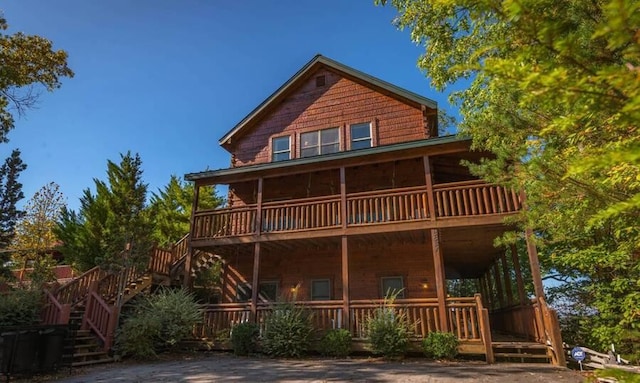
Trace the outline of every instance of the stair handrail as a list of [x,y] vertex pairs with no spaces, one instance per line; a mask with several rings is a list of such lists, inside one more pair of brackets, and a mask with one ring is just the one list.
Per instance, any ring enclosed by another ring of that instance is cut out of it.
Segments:
[[484,308],[482,301],[481,294],[476,293],[474,297],[477,308],[476,307],[477,312],[479,325],[479,329],[485,348],[485,355],[487,363],[495,363],[495,358],[493,352],[493,345],[490,327],[488,308]]
[[97,292],[99,282],[95,281],[92,285],[87,298],[87,306],[83,317],[82,326],[82,330],[92,330],[102,341],[104,351],[109,351],[112,345],[117,325],[119,309],[116,305],[112,305],[106,302]]
[[56,289],[52,294],[60,304],[70,304],[72,307],[83,301],[89,293],[92,283],[104,277],[107,273],[98,266],[96,266]]
[[44,324],[49,324],[53,325],[62,324],[68,324],[70,318],[71,308],[71,304],[63,304],[59,302],[56,298],[50,291],[45,289],[44,291],[45,297],[45,303],[44,307],[41,312],[41,322]]
[[542,296],[535,300],[539,307],[542,323],[543,336],[548,349],[551,351],[552,363],[557,366],[566,366],[566,360],[561,336],[558,316],[556,311],[549,306]]

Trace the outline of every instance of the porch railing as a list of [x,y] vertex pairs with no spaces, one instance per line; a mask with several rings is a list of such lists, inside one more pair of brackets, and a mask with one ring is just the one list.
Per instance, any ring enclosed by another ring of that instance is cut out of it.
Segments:
[[273,202],[262,204],[262,232],[268,232],[291,231],[299,230],[323,228],[341,225],[340,215],[340,196],[335,196],[301,199],[283,202]]
[[448,217],[471,216],[497,214],[515,212],[521,209],[521,202],[518,194],[513,190],[501,186],[483,183],[476,181],[463,182],[437,185],[434,186],[434,194],[437,217]]
[[[296,305],[306,307],[312,314],[312,322],[315,330],[322,331],[338,328],[346,328],[351,332],[353,339],[361,339],[366,338],[366,322],[382,304],[382,300],[351,300],[350,305],[350,324],[344,322],[343,304],[341,300],[327,301],[297,302]],[[204,316],[203,323],[194,329],[194,335],[199,338],[224,338],[229,336],[233,327],[240,323],[252,321],[249,303],[225,303],[227,304],[202,305]],[[449,298],[446,302],[448,323],[451,331],[462,341],[472,341],[483,342],[483,336],[484,326],[489,326],[483,322],[481,302],[473,296],[468,298]],[[438,302],[436,298],[426,298],[422,299],[402,299],[389,306],[396,312],[405,315],[413,333],[412,338],[417,339],[426,337],[429,332],[441,331],[439,318]],[[267,318],[275,307],[273,303],[258,303],[255,321],[259,326],[260,330],[264,331]]]
[[425,219],[429,217],[428,204],[428,197],[425,187],[412,187],[406,188],[394,189],[390,191],[381,191],[357,193],[352,193],[347,196],[347,206],[348,224],[353,225],[404,221]]
[[[429,196],[425,186],[412,187],[346,194],[346,223],[348,227],[397,222],[417,221],[431,219],[433,214],[439,219],[514,213],[522,208],[518,193],[510,189],[477,181],[469,181],[434,185],[434,197],[435,212],[429,212]],[[311,230],[340,227],[342,225],[341,196],[335,194],[328,196],[272,202],[267,202],[262,205],[260,231],[266,233],[289,232],[303,230]],[[209,210],[196,212],[194,216],[193,240],[218,238],[253,234],[257,233],[257,205],[253,204],[241,207]]]

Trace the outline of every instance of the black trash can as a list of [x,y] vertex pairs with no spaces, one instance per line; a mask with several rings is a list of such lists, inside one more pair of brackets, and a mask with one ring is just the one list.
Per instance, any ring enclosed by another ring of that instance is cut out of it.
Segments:
[[57,370],[61,366],[63,359],[63,353],[66,339],[68,332],[68,326],[49,326],[39,331],[38,360],[38,371],[46,373]]

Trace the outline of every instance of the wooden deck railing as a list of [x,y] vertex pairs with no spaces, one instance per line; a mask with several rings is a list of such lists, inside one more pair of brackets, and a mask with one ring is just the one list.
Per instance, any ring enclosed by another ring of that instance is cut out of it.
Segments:
[[425,219],[429,217],[427,190],[422,186],[417,187],[394,189],[387,191],[379,191],[358,193],[354,193],[347,195],[347,204],[348,224],[352,225],[417,220]]
[[283,202],[272,202],[263,204],[262,211],[262,232],[268,232],[289,231],[313,229],[329,227],[333,227],[341,225],[340,214],[340,196],[333,196],[301,199]]
[[[388,306],[401,313],[405,314],[408,322],[412,328],[414,338],[422,338],[432,331],[440,331],[439,323],[438,302],[436,298],[426,298],[424,299],[398,299],[392,305]],[[359,339],[366,338],[366,323],[369,317],[373,315],[375,311],[383,307],[381,300],[352,300],[350,304],[351,317],[350,330],[354,339]]]
[[[468,181],[434,185],[434,198],[435,212],[429,212],[429,197],[425,186],[402,188],[346,194],[346,221],[348,227],[395,222],[429,220],[433,214],[439,219],[514,213],[521,209],[522,205],[518,194],[513,190],[499,186],[487,184],[481,181]],[[262,205],[262,211],[260,231],[265,233],[284,232],[340,227],[342,218],[340,195],[328,196],[272,202],[267,202]],[[197,212],[194,217],[193,240],[199,240],[253,234],[257,234],[257,205],[253,204],[237,208],[216,209]]]
[[521,202],[518,194],[512,190],[501,186],[482,183],[475,181],[462,182],[437,185],[434,186],[434,194],[437,217],[450,217],[473,216],[508,213],[517,211],[521,209]]
[[196,338],[207,338],[211,339],[226,338],[230,335],[231,328],[240,323],[248,322],[250,318],[250,307],[249,303],[229,303],[225,304],[205,305],[201,306],[203,313],[203,322],[195,327],[193,333]]
[[201,211],[194,214],[194,219],[193,228],[194,238],[211,238],[233,236],[253,233],[255,230],[255,223],[256,209],[254,204],[249,206],[240,208],[229,208]]

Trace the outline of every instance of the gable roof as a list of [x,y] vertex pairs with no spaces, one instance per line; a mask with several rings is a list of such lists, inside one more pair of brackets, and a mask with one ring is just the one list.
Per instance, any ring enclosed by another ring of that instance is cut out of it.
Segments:
[[384,91],[397,98],[417,104],[426,106],[433,109],[437,109],[437,102],[357,70],[324,56],[318,54],[280,87],[245,117],[219,140],[219,144],[224,146],[231,143],[232,138],[237,135],[246,128],[254,121],[262,116],[269,111],[272,105],[277,105],[277,102],[287,96],[299,84],[313,74],[319,67],[325,67],[331,70],[338,72],[371,88]]

